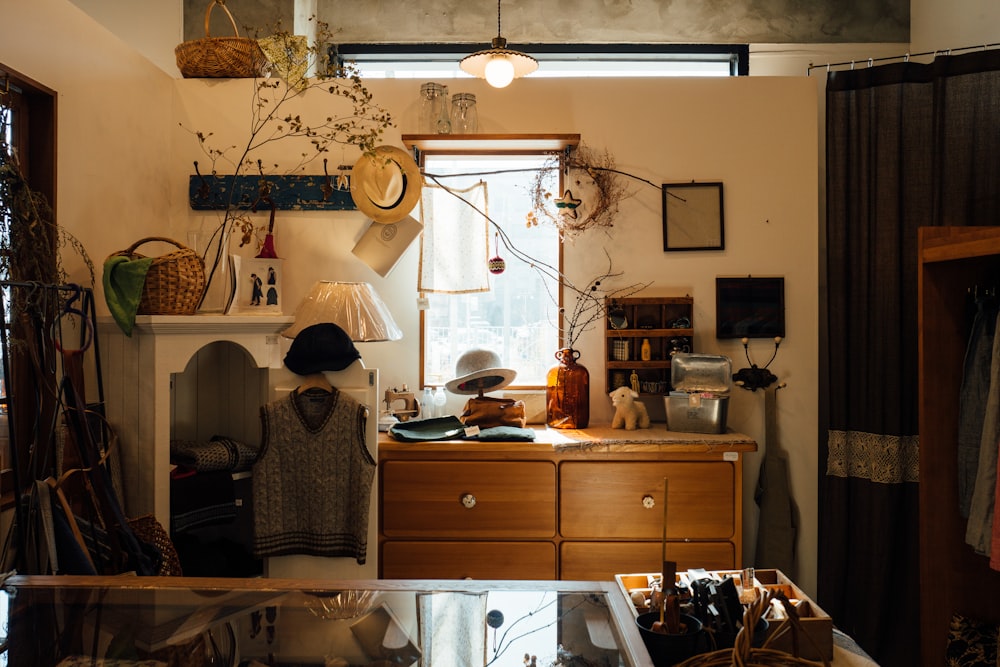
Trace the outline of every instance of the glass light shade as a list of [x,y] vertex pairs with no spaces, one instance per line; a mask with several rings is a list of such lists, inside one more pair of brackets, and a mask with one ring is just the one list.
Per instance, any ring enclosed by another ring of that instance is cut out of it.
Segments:
[[402,339],[402,332],[394,321],[387,307],[369,283],[320,281],[315,283],[296,311],[295,322],[282,333],[284,337],[293,338],[304,329],[312,325],[322,323],[334,323],[343,329],[354,342],[367,342],[397,340]]
[[496,88],[503,88],[510,84],[514,78],[514,66],[504,55],[495,55],[485,66],[484,75],[487,82],[492,86]]

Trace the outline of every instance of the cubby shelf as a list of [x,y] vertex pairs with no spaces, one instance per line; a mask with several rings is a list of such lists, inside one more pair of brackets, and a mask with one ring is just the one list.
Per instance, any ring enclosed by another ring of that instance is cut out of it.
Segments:
[[[608,393],[620,386],[630,386],[632,371],[638,376],[640,394],[663,395],[670,391],[670,359],[674,351],[693,351],[693,298],[689,296],[678,297],[632,297],[607,300],[605,368],[606,384]],[[650,347],[650,357],[647,361],[640,358],[643,340],[648,340]]]

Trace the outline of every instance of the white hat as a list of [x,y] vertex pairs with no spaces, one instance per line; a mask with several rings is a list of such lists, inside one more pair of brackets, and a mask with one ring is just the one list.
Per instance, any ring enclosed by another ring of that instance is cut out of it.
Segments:
[[383,145],[361,156],[353,166],[351,174],[351,196],[358,209],[378,223],[389,224],[398,222],[406,218],[420,200],[423,180],[418,167],[412,157],[403,150],[393,146]]
[[456,394],[477,394],[484,392],[499,390],[511,384],[516,376],[516,370],[500,368],[501,360],[498,354],[490,350],[484,349],[471,349],[460,356],[456,364],[456,378],[446,383],[446,389],[450,392]]

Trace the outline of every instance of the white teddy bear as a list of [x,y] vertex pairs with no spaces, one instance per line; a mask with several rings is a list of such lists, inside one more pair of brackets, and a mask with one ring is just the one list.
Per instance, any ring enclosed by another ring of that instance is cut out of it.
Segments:
[[609,393],[615,412],[612,422],[611,427],[616,429],[624,427],[627,431],[650,427],[650,418],[643,402],[636,400],[640,395],[628,387],[622,386]]

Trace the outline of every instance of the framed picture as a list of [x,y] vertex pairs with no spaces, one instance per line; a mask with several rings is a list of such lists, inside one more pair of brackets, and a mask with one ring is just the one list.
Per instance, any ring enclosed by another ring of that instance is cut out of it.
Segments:
[[716,308],[717,338],[771,338],[785,335],[784,277],[716,277]]
[[662,184],[663,236],[664,251],[720,250],[724,249],[723,186],[722,182],[699,182]]
[[283,314],[282,294],[282,259],[274,258],[243,258],[237,255],[231,255],[232,278],[234,287],[232,299],[227,314]]

